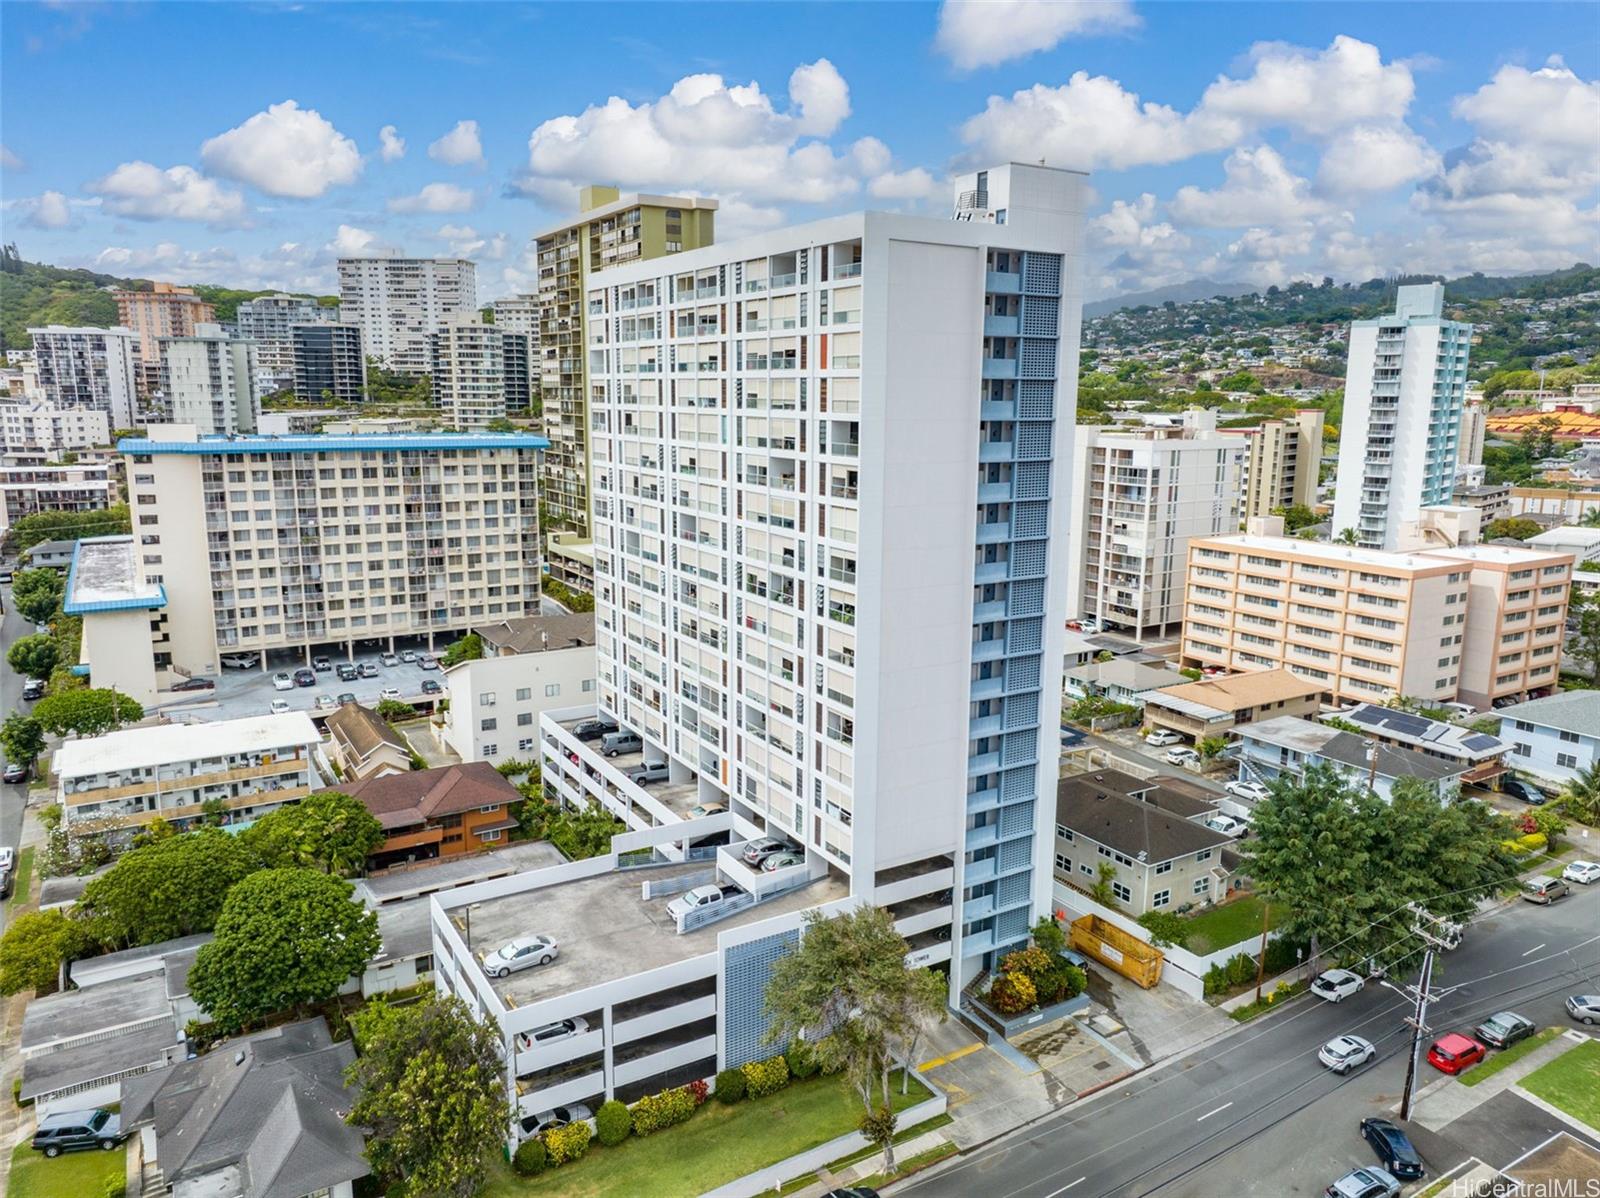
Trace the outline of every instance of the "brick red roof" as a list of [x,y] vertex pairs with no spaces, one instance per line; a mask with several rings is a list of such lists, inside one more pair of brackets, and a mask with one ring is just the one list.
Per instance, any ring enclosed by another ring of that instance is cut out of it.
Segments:
[[473,811],[483,807],[520,801],[522,795],[488,762],[471,762],[462,764],[387,775],[337,784],[329,788],[357,797],[387,830],[422,824],[445,816]]

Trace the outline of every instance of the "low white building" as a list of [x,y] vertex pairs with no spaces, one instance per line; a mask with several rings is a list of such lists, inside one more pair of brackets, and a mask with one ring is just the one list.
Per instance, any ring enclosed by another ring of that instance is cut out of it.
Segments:
[[202,723],[135,727],[92,738],[66,740],[51,761],[65,828],[70,832],[114,832],[147,824],[159,817],[182,828],[201,819],[205,803],[220,799],[228,809],[228,821],[250,820],[306,795],[323,784],[323,768],[319,760],[320,735],[305,712]]
[[1530,548],[1543,550],[1553,553],[1572,553],[1578,563],[1600,561],[1600,528],[1590,528],[1573,525],[1564,525],[1530,537],[1524,543]]
[[109,413],[100,409],[81,407],[64,407],[42,402],[0,403],[0,442],[6,453],[40,452],[57,458],[60,454],[110,444]]
[[83,512],[100,510],[110,506],[116,494],[116,484],[109,465],[85,462],[65,465],[26,464],[0,465],[0,534],[24,516],[44,512]]
[[525,617],[474,629],[485,644],[485,657],[451,666],[443,675],[449,698],[441,739],[464,761],[484,760],[496,764],[506,760],[538,758],[539,719],[544,712],[593,702],[596,672],[594,618],[592,614]]
[[1558,693],[1505,708],[1496,713],[1500,719],[1500,738],[1511,745],[1505,759],[1509,766],[1526,771],[1547,784],[1562,786],[1578,777],[1600,760],[1600,692],[1579,690]]

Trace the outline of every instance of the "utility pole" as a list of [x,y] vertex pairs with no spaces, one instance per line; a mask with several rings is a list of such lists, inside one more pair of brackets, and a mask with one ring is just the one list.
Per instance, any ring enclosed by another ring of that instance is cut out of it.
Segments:
[[1262,927],[1258,959],[1258,969],[1256,981],[1255,1002],[1259,1004],[1264,976],[1264,965],[1269,925],[1270,903],[1262,899],[1263,912]]
[[1429,1003],[1449,990],[1435,993],[1431,987],[1435,957],[1438,952],[1454,948],[1460,941],[1462,925],[1444,920],[1430,913],[1417,902],[1407,905],[1413,916],[1412,932],[1423,940],[1426,945],[1418,982],[1415,986],[1401,987],[1385,980],[1381,984],[1414,1000],[1413,1014],[1407,1022],[1413,1030],[1400,1115],[1401,1120],[1409,1120],[1412,1113],[1413,1093],[1420,1064],[1423,1038],[1427,1030],[1427,1014]]

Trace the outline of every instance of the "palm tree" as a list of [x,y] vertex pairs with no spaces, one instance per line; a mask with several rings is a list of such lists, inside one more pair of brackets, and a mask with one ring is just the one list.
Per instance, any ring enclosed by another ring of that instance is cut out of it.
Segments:
[[1355,545],[1357,541],[1357,534],[1355,528],[1346,528],[1339,533],[1336,539],[1337,543],[1345,545]]
[[1585,511],[1578,524],[1583,527],[1594,528],[1600,527],[1600,505]]
[[1589,825],[1600,825],[1600,761],[1596,761],[1585,771],[1569,783],[1563,793],[1561,803],[1567,814]]

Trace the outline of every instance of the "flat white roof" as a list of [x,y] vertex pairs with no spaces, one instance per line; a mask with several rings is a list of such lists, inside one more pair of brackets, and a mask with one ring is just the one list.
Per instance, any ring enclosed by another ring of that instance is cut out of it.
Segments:
[[309,716],[302,711],[278,715],[257,716],[209,723],[167,725],[127,729],[98,737],[65,741],[53,757],[52,769],[62,777],[80,777],[131,769],[215,758],[231,754],[319,744],[320,738]]
[[1426,569],[1447,567],[1450,563],[1423,551],[1408,552],[1388,551],[1310,541],[1298,538],[1237,534],[1233,535],[1194,538],[1190,544],[1211,545],[1236,552],[1253,551],[1282,558],[1308,558],[1348,568],[1366,566],[1391,569]]
[[1576,545],[1588,548],[1600,544],[1600,528],[1589,528],[1569,525],[1555,528],[1527,539],[1526,544],[1533,546],[1548,546],[1554,548],[1563,548]]
[[1555,559],[1568,555],[1559,550],[1547,548],[1528,548],[1513,546],[1480,544],[1465,547],[1443,548],[1428,551],[1431,555],[1441,559],[1460,561],[1476,561],[1501,564],[1528,564],[1541,562],[1550,563]]

